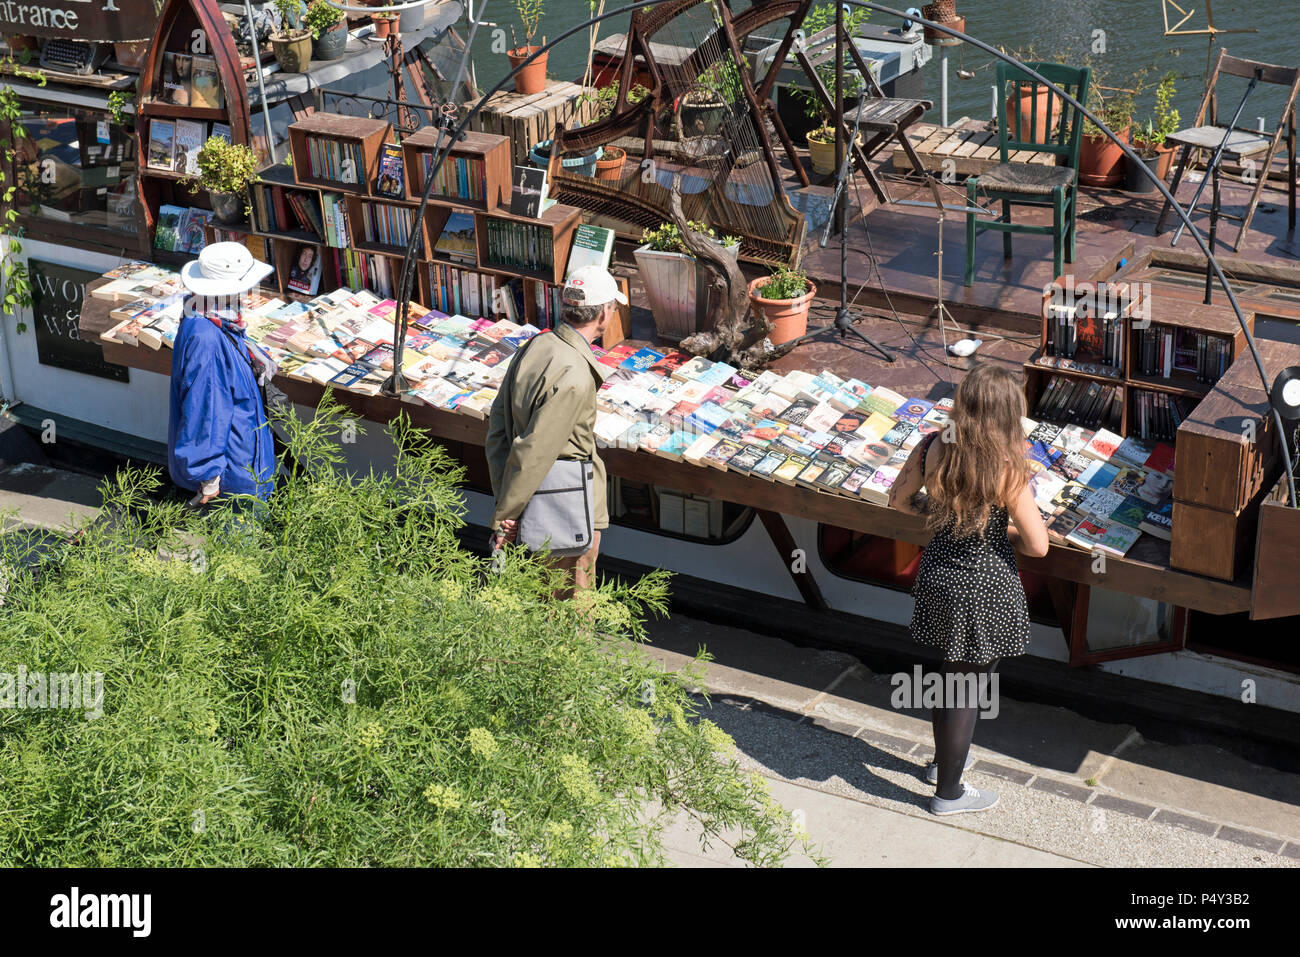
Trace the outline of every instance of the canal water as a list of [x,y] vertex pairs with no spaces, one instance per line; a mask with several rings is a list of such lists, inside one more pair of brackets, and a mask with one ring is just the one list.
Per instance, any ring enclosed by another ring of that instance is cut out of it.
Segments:
[[[1105,77],[1106,86],[1130,88],[1138,71],[1146,70],[1147,91],[1138,99],[1137,118],[1143,121],[1151,112],[1155,83],[1170,69],[1179,76],[1174,104],[1190,126],[1204,89],[1210,43],[1207,35],[1165,37],[1161,0],[958,0],[957,12],[967,18],[967,33],[993,46],[1047,60],[1079,64],[1086,56]],[[1221,33],[1213,47],[1215,56],[1221,47],[1238,56],[1288,66],[1300,64],[1300,3],[1295,0],[1231,0],[1214,5],[1215,27],[1221,31],[1257,29],[1255,33]],[[949,117],[989,117],[995,59],[961,44],[950,52]],[[544,0],[539,33],[553,39],[592,16],[590,0]],[[579,80],[588,59],[589,45],[586,30],[551,50],[548,73],[553,77]],[[510,69],[503,53],[493,52],[493,27],[482,27],[473,45],[475,70],[480,87],[487,89]],[[1241,124],[1256,127],[1262,115],[1266,129],[1273,130],[1287,95],[1282,87],[1261,85],[1248,99]],[[497,23],[508,41],[511,24],[522,43],[522,32],[514,0],[476,0],[474,10],[482,8],[484,20]],[[1245,81],[1221,86],[1220,114],[1232,115],[1245,89]],[[1195,14],[1181,29],[1205,29],[1204,0],[1179,0],[1178,6]],[[599,38],[626,31],[629,15],[620,15],[599,24]],[[938,56],[926,70],[926,96],[938,104]],[[871,21],[896,26],[897,19],[874,13]],[[1181,17],[1171,2],[1167,3],[1171,28]],[[603,9],[614,12],[623,4],[610,0]],[[972,79],[957,78],[957,70],[974,72]],[[736,0],[736,9],[744,8],[746,0]],[[912,4],[890,3],[899,10]]]

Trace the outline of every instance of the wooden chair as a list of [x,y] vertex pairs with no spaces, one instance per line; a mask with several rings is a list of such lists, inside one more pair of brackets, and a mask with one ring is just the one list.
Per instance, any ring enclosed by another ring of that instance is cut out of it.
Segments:
[[[1296,224],[1296,103],[1300,85],[1300,68],[1286,68],[1230,56],[1225,49],[1221,49],[1196,116],[1193,127],[1175,132],[1166,138],[1166,144],[1182,147],[1169,192],[1176,193],[1192,151],[1206,150],[1211,158],[1226,136],[1229,140],[1223,152],[1223,159],[1239,163],[1266,151],[1246,212],[1241,217],[1220,212],[1223,218],[1240,220],[1241,227],[1232,251],[1237,250],[1253,218],[1285,125],[1287,130],[1289,217],[1289,229],[1294,231]],[[1226,76],[1249,79],[1255,76],[1256,70],[1260,70],[1260,82],[1289,86],[1290,92],[1272,137],[1241,126],[1230,130],[1219,122],[1217,88],[1219,77]],[[1156,225],[1156,235],[1160,234],[1172,208],[1166,199]],[[1209,124],[1205,123],[1208,108]]]
[[[990,201],[1001,201],[1004,209],[999,220],[978,219],[976,213],[967,213],[967,236],[964,286],[973,285],[976,243],[980,232],[991,229],[1003,233],[1004,257],[1012,258],[1012,232],[1054,236],[1054,277],[1063,274],[1063,262],[1075,261],[1078,178],[1077,174],[1082,128],[1082,113],[1021,70],[1001,62],[998,67],[998,129],[1000,165],[967,180],[967,197],[969,206],[977,206],[977,193],[982,190]],[[1090,68],[1075,68],[1053,63],[1032,63],[1027,65],[1080,102],[1085,101],[1090,80]],[[1053,208],[1053,223],[1049,226],[1013,222],[1011,212],[1015,204]],[[1031,96],[1029,116],[1020,113],[1012,129],[1007,117],[1007,96],[1018,102],[1026,95]],[[1055,153],[1059,165],[1049,166],[1014,161],[1016,153]],[[1039,115],[1038,91],[1047,94],[1046,109]]]

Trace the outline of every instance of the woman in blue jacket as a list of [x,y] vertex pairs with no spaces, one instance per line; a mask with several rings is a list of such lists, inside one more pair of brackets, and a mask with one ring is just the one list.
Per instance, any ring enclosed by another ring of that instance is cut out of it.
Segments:
[[258,382],[268,381],[275,368],[267,356],[247,338],[240,308],[241,298],[271,272],[273,267],[255,260],[242,244],[227,241],[206,246],[195,261],[186,264],[180,275],[189,295],[173,348],[168,445],[168,468],[175,484],[195,493],[194,504],[205,504],[220,495],[253,494],[264,500],[270,496],[276,467],[273,440]]

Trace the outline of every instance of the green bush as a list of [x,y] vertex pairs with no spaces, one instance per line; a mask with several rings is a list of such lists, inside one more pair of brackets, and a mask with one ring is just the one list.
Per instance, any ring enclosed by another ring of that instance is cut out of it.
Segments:
[[781,301],[796,299],[806,294],[808,290],[808,281],[805,273],[799,270],[794,270],[787,267],[783,267],[774,271],[766,283],[759,287],[758,294],[762,298]]
[[635,643],[643,636],[642,613],[665,610],[666,575],[658,572],[632,584],[606,583],[583,603],[552,600],[555,574],[520,550],[508,549],[498,568],[462,549],[455,534],[463,523],[458,469],[439,447],[401,420],[389,427],[400,453],[388,474],[347,475],[342,471],[341,441],[354,426],[327,394],[314,422],[286,421],[298,466],[282,480],[258,524],[225,504],[205,516],[157,496],[158,476],[126,470],[104,484],[105,516],[25,572],[23,538],[1,536],[0,671],[103,673],[103,715],[93,721],[74,711],[0,709],[0,864],[51,866],[206,866],[599,865],[660,863],[662,815],[685,809],[713,840],[724,833],[750,862],[775,864],[802,838],[756,776],[741,773],[726,733],[697,715],[680,676],[665,674]]

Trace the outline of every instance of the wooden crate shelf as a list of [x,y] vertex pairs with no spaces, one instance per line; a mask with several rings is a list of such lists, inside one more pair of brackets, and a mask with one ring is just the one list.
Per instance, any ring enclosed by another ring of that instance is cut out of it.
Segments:
[[[548,209],[538,218],[523,217],[503,212],[475,214],[478,261],[481,268],[489,271],[554,283],[562,282],[574,234],[581,220],[581,210],[557,203]],[[494,222],[535,228],[549,234],[552,261],[549,268],[536,269],[518,265],[489,255],[489,227]]]
[[[510,206],[512,176],[510,142],[507,137],[468,130],[450,151],[443,168],[457,159],[482,164],[483,197],[470,197],[439,193],[431,193],[431,202],[444,203],[459,207],[488,212]],[[425,157],[446,144],[447,136],[434,128],[425,127],[405,139],[402,145],[407,199],[419,200],[425,187]]]
[[[407,246],[405,242],[399,245],[388,244],[367,237],[363,210],[367,207],[387,207],[406,211],[406,214],[411,221],[407,229],[420,233],[423,241],[422,224],[413,220],[418,209],[418,204],[399,200],[381,199],[347,195],[346,204],[348,223],[353,248],[369,252],[401,257],[405,255]],[[427,248],[422,251],[420,258],[425,258],[428,253]]]
[[[382,146],[392,138],[391,124],[386,121],[315,112],[289,126],[290,148],[297,182],[331,191],[372,196]],[[311,175],[310,150],[308,142],[312,138],[341,141],[359,145],[362,168],[356,170],[357,181],[353,183]]]

